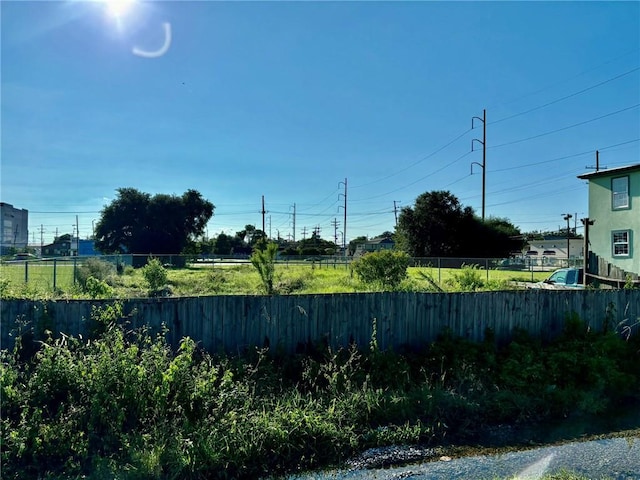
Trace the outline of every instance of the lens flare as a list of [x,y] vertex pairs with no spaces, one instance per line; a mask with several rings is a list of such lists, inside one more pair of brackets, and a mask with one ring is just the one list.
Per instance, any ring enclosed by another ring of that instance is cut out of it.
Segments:
[[105,5],[107,14],[112,17],[116,19],[122,19],[131,9],[133,5],[135,0],[104,0]]

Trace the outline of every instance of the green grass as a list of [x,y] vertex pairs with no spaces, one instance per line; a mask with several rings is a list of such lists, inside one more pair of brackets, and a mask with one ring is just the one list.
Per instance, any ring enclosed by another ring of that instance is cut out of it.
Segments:
[[25,276],[25,263],[4,263],[0,264],[0,285],[8,283],[12,290],[17,293],[22,292],[29,296],[34,295],[47,297],[52,295],[55,290],[69,292],[74,290],[74,267],[73,263],[63,262],[58,263],[54,266],[52,262],[28,262]]
[[[261,283],[257,271],[249,264],[233,265],[194,265],[178,269],[168,269],[168,284],[174,296],[222,295],[252,295],[261,293]],[[0,281],[1,293],[4,298],[79,298],[86,297],[74,283],[74,268],[72,264],[59,262],[56,266],[56,289],[53,288],[54,266],[50,263],[31,262],[28,271],[28,280],[25,285],[25,264],[1,264],[0,269]],[[315,294],[348,293],[371,291],[371,287],[359,281],[345,265],[277,263],[276,268],[275,291],[281,294]],[[455,279],[465,273],[464,269],[440,269],[433,267],[409,267],[408,277],[399,288],[405,291],[434,291],[433,286],[423,276],[428,275],[445,291],[460,291],[465,289]],[[486,270],[474,269],[472,275],[483,284],[478,290],[501,290],[514,288],[509,282],[539,281],[547,277],[548,272],[519,272],[500,270]],[[148,295],[148,287],[140,271],[129,268],[122,274],[113,276],[106,281],[114,288],[116,298],[144,297]]]

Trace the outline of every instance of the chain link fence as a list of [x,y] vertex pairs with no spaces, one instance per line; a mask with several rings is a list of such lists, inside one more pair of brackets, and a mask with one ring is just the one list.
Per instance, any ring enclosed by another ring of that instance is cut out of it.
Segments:
[[[249,255],[211,256],[193,255],[103,255],[94,257],[88,256],[62,257],[54,258],[4,261],[0,266],[0,281],[37,286],[46,290],[53,291],[57,289],[68,290],[78,285],[82,266],[92,259],[96,259],[113,264],[115,271],[122,273],[125,268],[138,268],[146,265],[149,258],[157,258],[168,268],[196,267],[220,267],[246,264],[250,264]],[[410,267],[429,268],[431,277],[440,282],[445,271],[470,267],[482,272],[488,281],[492,271],[505,270],[524,273],[549,271],[568,266],[582,267],[584,259],[580,258],[531,257],[526,256],[515,258],[460,258],[438,257],[417,257],[410,260]],[[285,266],[306,265],[312,268],[349,268],[353,258],[348,256],[283,256],[278,258],[277,263]]]

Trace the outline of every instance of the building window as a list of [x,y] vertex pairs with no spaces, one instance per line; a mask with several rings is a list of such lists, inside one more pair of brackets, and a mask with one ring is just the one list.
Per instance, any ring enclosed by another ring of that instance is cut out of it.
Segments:
[[629,256],[629,243],[630,231],[626,230],[622,231],[616,231],[612,232],[612,238],[613,256]]
[[629,208],[629,179],[628,175],[623,177],[613,178],[612,181],[612,205],[614,210],[619,209],[624,209]]

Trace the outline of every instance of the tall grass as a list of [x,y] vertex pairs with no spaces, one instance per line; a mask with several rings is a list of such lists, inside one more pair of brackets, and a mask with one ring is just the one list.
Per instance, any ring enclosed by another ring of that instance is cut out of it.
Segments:
[[[263,293],[262,283],[258,272],[248,264],[228,266],[194,266],[167,270],[167,282],[174,296],[242,294],[249,295]],[[351,270],[341,265],[323,264],[319,266],[314,264],[300,265],[276,263],[273,290],[279,294],[312,294],[365,292],[379,287],[366,284],[360,281]],[[0,267],[0,295],[5,298],[85,298],[89,296],[74,280],[73,265],[57,264],[56,289],[53,288],[53,265],[29,266],[28,283],[24,283],[24,265],[4,264]],[[428,267],[409,267],[407,277],[398,288],[405,291],[434,291],[434,281],[444,291],[461,291],[466,290],[469,276],[465,269],[440,269]],[[116,298],[146,297],[150,291],[141,269],[135,270],[129,267],[119,274],[112,276],[107,280]],[[472,274],[481,281],[480,290],[500,290],[514,288],[509,281],[531,281],[531,274],[496,270],[488,270],[488,281],[486,270],[474,269]],[[543,272],[534,272],[533,280],[541,280],[549,274]],[[429,277],[432,281],[425,280],[425,276]]]
[[601,413],[640,393],[640,340],[633,337],[626,341],[612,334],[590,332],[580,321],[571,318],[561,339],[544,345],[522,333],[508,346],[497,348],[489,331],[483,344],[474,344],[447,334],[418,351],[396,352],[379,350],[374,332],[370,344],[334,351],[319,344],[302,355],[286,356],[264,349],[255,349],[240,357],[216,356],[198,350],[195,340],[184,338],[177,351],[171,351],[162,334],[153,336],[146,330],[129,331],[117,302],[96,313],[97,336],[89,340],[64,336],[44,342],[33,356],[27,355],[32,346],[18,342],[15,351],[1,351],[1,446],[2,476],[7,479],[30,478],[251,478],[334,464],[367,447],[403,443],[437,444],[445,440],[472,439],[488,425],[547,420],[586,412]]

